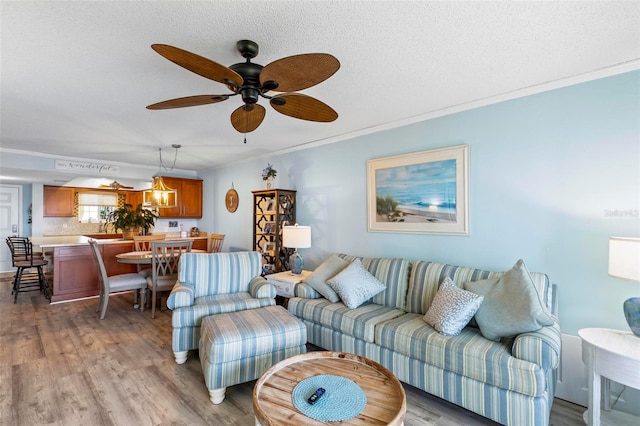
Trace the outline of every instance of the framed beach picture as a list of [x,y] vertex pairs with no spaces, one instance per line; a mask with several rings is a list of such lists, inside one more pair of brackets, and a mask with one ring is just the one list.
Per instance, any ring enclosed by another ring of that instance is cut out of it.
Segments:
[[469,235],[468,216],[468,144],[451,147],[370,160],[367,161],[368,232],[392,232],[451,234]]

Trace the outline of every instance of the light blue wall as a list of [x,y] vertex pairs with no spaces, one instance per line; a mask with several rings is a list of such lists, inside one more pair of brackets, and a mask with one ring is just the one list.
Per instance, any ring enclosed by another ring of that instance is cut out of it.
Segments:
[[[531,270],[545,272],[559,287],[561,325],[564,333],[575,334],[582,327],[627,328],[622,312],[622,301],[640,293],[640,284],[610,278],[607,273],[608,236],[640,237],[640,72],[632,72],[434,119],[337,143],[228,166],[200,174],[205,180],[204,195],[205,216],[199,223],[204,231],[226,233],[225,249],[252,248],[252,190],[264,188],[260,175],[268,160],[278,170],[277,187],[298,190],[298,223],[312,226],[312,248],[302,251],[306,269],[313,269],[331,252],[343,252],[358,255],[432,260],[493,270],[507,270],[521,257]],[[468,144],[470,156],[470,236],[454,236],[367,232],[366,193],[366,161],[370,159],[455,145]],[[226,212],[223,196],[232,183],[240,195],[239,210],[233,214]],[[322,124],[309,123],[309,131]]]

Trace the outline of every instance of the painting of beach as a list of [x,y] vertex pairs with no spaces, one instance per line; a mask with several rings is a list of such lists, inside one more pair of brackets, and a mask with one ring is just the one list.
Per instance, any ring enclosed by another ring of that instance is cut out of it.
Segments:
[[376,170],[376,221],[389,222],[396,221],[404,221],[419,222],[423,221],[436,222],[456,222],[456,159],[396,167]]
[[462,146],[449,149],[441,149],[368,161],[369,229],[377,231],[465,233],[467,229],[466,207],[467,201],[467,146]]

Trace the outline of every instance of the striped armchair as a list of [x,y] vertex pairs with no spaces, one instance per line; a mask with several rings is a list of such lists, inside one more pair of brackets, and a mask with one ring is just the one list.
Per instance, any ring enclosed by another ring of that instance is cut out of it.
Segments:
[[172,347],[177,364],[185,363],[188,355],[188,351],[199,348],[201,322],[206,317],[217,314],[258,308],[275,305],[276,288],[260,276],[263,263],[259,252],[225,252],[223,253],[186,253],[181,256],[177,281],[167,301],[168,308],[172,310]]

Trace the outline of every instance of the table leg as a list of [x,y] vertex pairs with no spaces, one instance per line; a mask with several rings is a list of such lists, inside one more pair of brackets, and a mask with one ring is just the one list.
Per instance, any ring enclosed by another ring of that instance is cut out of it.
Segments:
[[602,405],[602,410],[605,411],[609,411],[611,410],[611,406],[610,401],[611,403],[610,392],[610,380],[606,377],[602,376],[601,385],[602,383],[602,393],[601,397]]
[[600,409],[601,395],[601,376],[595,372],[591,364],[590,369],[589,396],[588,423],[589,426],[600,426],[600,415],[601,407]]

